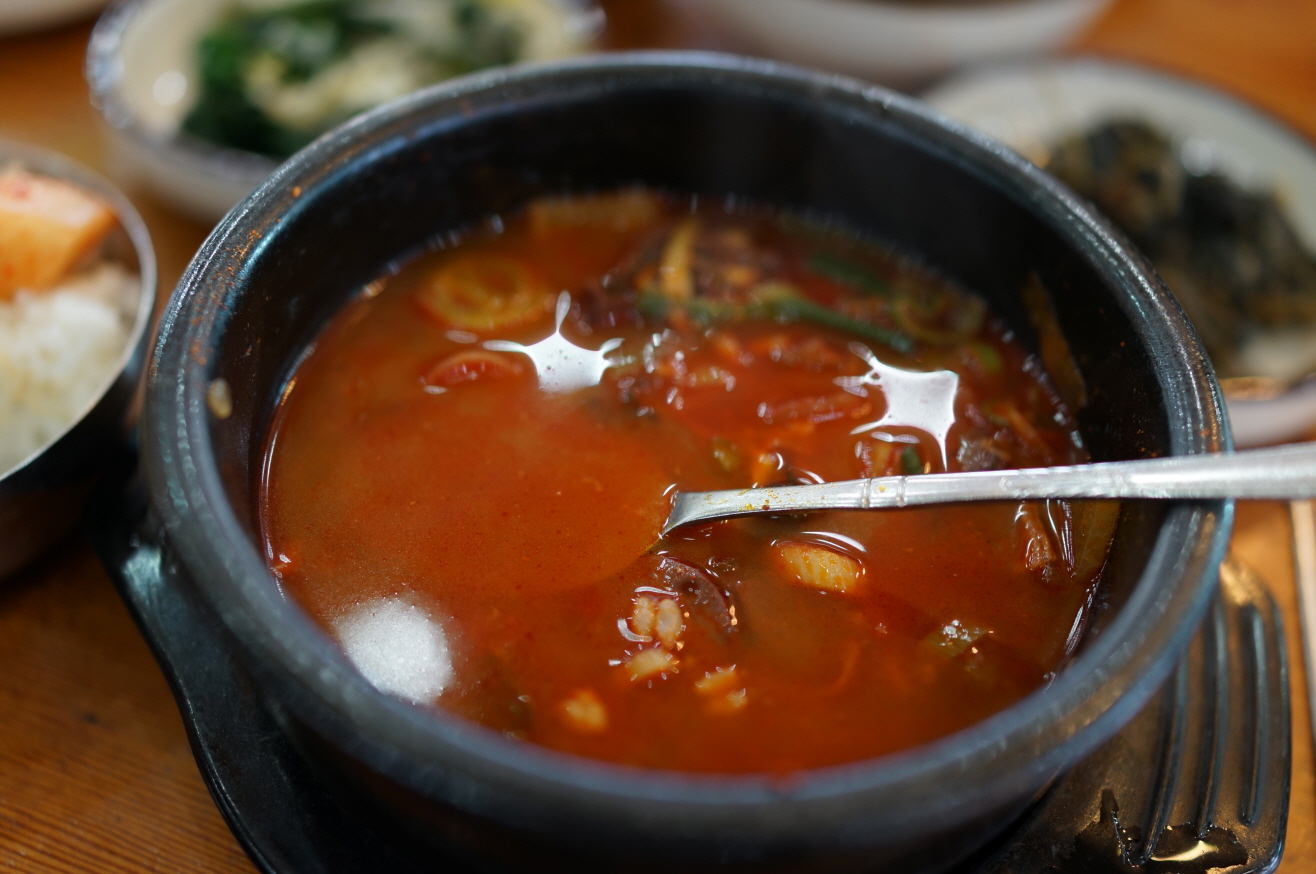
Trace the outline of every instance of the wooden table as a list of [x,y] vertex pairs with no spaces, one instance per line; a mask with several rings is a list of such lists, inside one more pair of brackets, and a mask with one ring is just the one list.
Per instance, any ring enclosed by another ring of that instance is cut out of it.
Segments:
[[[200,779],[167,686],[96,558],[80,535],[74,534],[33,567],[0,586],[0,869],[24,871],[249,871],[253,869],[216,811]],[[1195,76],[1248,99],[1316,140],[1316,4],[1301,0],[1119,0],[1073,49],[1130,59]],[[0,135],[49,146],[113,175],[104,134],[88,101],[81,71],[88,24],[27,37],[0,39]],[[1276,503],[1241,506],[1233,545],[1236,553],[1260,572],[1285,610],[1291,663],[1294,723],[1294,778],[1286,855],[1279,871],[1291,874],[1316,870],[1316,798],[1304,671],[1299,643],[1287,507]],[[613,0],[609,6],[615,45],[695,45],[723,48],[735,45],[704,21],[694,0],[665,7],[657,0]],[[163,291],[171,288],[207,231],[139,193],[131,191],[155,239]]]

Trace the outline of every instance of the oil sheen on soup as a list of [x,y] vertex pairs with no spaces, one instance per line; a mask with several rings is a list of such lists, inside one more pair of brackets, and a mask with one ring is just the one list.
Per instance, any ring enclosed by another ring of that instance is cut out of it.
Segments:
[[978,298],[879,245],[784,214],[633,189],[615,193],[540,200],[443,245],[374,283],[332,322],[293,378],[268,439],[260,512],[270,566],[285,591],[331,633],[366,677],[383,691],[462,715],[509,736],[582,756],[654,768],[720,773],[783,772],[880,756],[956,732],[998,711],[1045,684],[1075,644],[1111,539],[1117,507],[1108,504],[1010,503],[753,518],[704,524],[659,537],[672,492],[1081,462],[1087,459],[1073,420],[1047,375]]

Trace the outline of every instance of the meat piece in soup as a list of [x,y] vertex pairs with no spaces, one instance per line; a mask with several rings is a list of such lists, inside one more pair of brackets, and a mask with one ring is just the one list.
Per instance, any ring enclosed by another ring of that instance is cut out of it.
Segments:
[[[959,470],[1075,463],[1087,460],[1075,424],[1039,364],[975,296],[885,247],[780,214],[631,190],[615,194],[541,200],[435,250],[370,286],[329,328],[298,371],[270,433],[260,519],[272,569],[286,592],[332,633],[372,681],[395,694],[471,718],[509,736],[582,756],[647,767],[702,772],[782,772],[875,757],[958,732],[1044,685],[1076,643],[1114,527],[1116,505],[998,504],[732,520],[659,535],[672,489],[703,490]],[[362,625],[362,614],[398,620]]]

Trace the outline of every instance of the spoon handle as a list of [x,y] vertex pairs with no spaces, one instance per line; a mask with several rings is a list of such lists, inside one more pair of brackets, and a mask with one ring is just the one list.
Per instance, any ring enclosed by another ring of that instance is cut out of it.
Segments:
[[1180,456],[1041,468],[965,472],[912,476],[896,476],[807,485],[706,492],[677,492],[664,533],[690,523],[737,516],[833,509],[878,509],[954,502],[1047,499],[1220,499],[1224,498],[1283,499],[1316,498],[1316,442],[1232,453]]

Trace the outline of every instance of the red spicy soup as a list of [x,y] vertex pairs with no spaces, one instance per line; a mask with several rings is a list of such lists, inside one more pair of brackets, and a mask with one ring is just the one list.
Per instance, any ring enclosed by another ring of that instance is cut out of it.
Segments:
[[371,286],[332,323],[295,375],[269,437],[260,511],[270,564],[283,589],[327,629],[375,686],[421,704],[438,706],[520,739],[583,756],[648,767],[707,772],[780,772],[876,757],[966,728],[1042,686],[1075,643],[1114,529],[1112,504],[999,504],[733,520],[658,536],[672,489],[698,490],[1085,461],[1076,426],[1039,366],[975,297],[884,248],[783,215],[634,191],[542,201],[426,255]]

